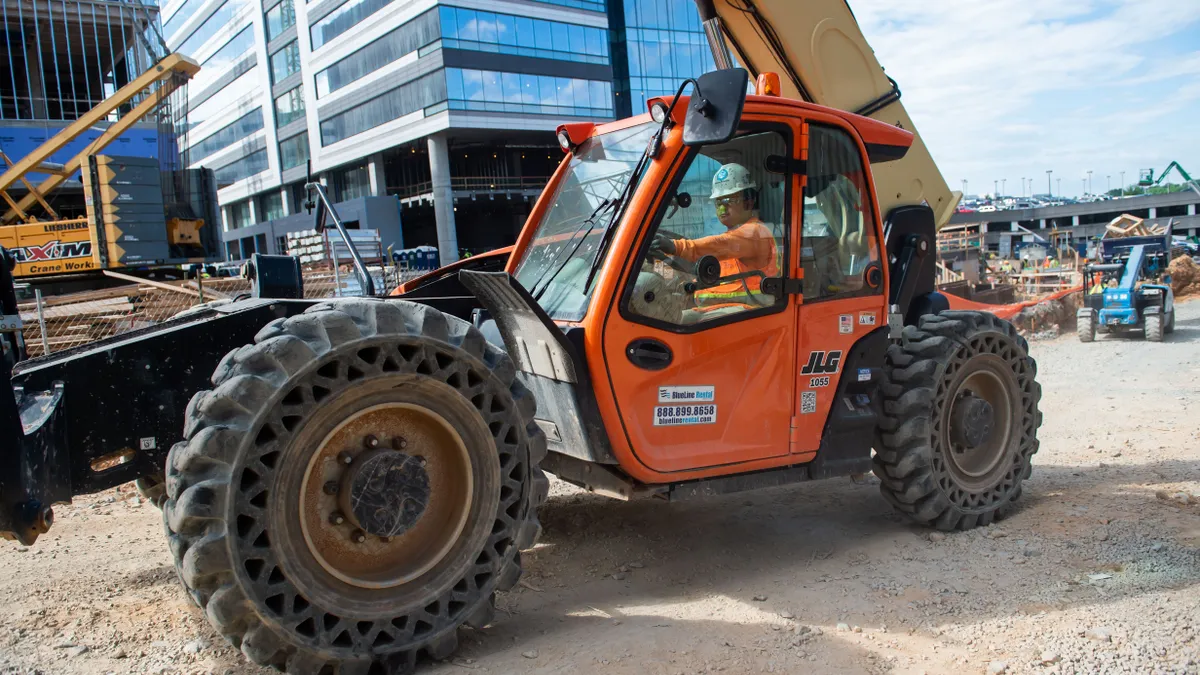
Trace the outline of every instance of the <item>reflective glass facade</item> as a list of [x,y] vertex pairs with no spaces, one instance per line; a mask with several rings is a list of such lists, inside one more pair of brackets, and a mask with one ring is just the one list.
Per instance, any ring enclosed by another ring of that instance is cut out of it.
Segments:
[[468,9],[443,6],[439,8],[443,47],[600,64],[608,63],[608,37],[606,29]]
[[163,22],[163,28],[162,32],[164,37],[169,39],[173,33],[179,29],[187,19],[193,15],[198,8],[204,4],[205,0],[186,0],[178,9]]
[[284,0],[268,10],[265,15],[265,24],[267,39],[271,40],[278,36],[288,28],[294,25],[296,21],[293,0]]
[[449,68],[445,70],[449,105],[451,109],[479,111],[590,117],[597,118],[612,117],[612,91],[610,82],[557,77]]
[[191,161],[198,161],[243,139],[262,129],[264,125],[261,107],[252,111],[203,139],[191,147]]
[[193,78],[189,84],[193,91],[200,92],[210,84],[218,80],[228,67],[240,60],[254,48],[254,34],[253,27],[248,25],[202,63],[201,69]]
[[277,128],[282,127],[305,116],[305,106],[303,94],[303,86],[301,85],[290,90],[275,99],[275,123]]
[[[716,68],[693,0],[613,0],[614,4],[610,9],[610,22],[624,24],[624,31],[614,36],[614,43],[621,51],[620,59],[614,62],[614,73],[620,106],[618,115],[640,114],[646,110],[646,101],[654,96],[673,95],[683,79],[698,76]],[[622,20],[614,21],[614,13],[623,13]]]
[[220,30],[228,26],[234,15],[241,11],[244,7],[249,6],[253,0],[227,0],[219,7],[181,43],[176,50],[190,56],[194,54],[211,38]]
[[331,66],[317,73],[315,80],[318,98],[344,87],[395,61],[401,57],[437,40],[438,36],[437,10],[431,10],[374,41]]
[[284,47],[272,54],[270,58],[271,65],[272,81],[277,83],[300,70],[300,55],[297,42],[293,40]]
[[604,0],[535,0],[535,1],[572,8],[590,10],[600,12],[605,11],[605,7]]
[[241,180],[265,171],[268,167],[268,161],[266,149],[262,149],[247,155],[235,161],[215,169],[214,173],[218,188],[224,187]]
[[446,100],[446,79],[442,72],[435,72],[392,89],[350,110],[321,121],[320,128],[322,146],[332,144],[432,105]]
[[313,24],[310,29],[311,49],[316,50],[331,40],[344,33],[371,15],[389,4],[393,0],[347,0],[347,2],[331,13]]
[[279,143],[281,166],[282,170],[287,170],[304,164],[310,159],[310,150],[307,132],[297,136],[286,139]]

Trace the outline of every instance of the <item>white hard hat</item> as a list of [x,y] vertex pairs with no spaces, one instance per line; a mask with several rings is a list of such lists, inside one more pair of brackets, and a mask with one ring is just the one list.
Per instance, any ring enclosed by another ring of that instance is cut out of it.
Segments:
[[736,163],[730,163],[722,166],[713,176],[711,200],[735,194],[747,189],[757,189],[757,185],[753,180],[745,167]]

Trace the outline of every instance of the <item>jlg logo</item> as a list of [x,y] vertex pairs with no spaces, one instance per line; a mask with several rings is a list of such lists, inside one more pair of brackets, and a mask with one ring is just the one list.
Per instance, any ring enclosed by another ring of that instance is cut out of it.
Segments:
[[807,363],[802,370],[802,374],[808,375],[825,374],[837,374],[842,352],[840,351],[814,351],[811,352]]

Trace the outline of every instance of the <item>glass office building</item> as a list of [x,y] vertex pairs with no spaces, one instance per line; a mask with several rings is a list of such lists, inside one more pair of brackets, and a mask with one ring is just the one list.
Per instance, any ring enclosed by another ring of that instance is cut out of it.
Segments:
[[[712,65],[692,0],[467,0],[251,0],[165,0],[161,10],[163,34],[169,45],[195,58],[204,68],[189,87],[188,136],[193,164],[216,169],[230,257],[238,258],[266,245],[272,253],[284,231],[310,226],[294,217],[303,202],[302,184],[309,163],[337,202],[389,200],[402,223],[392,244],[399,248],[431,243],[442,249],[443,260],[456,259],[463,250],[478,252],[512,243],[536,197],[562,156],[551,131],[564,121],[608,120],[645,110],[645,98],[673,91],[680,78],[700,74]],[[376,227],[366,215],[356,226]]]

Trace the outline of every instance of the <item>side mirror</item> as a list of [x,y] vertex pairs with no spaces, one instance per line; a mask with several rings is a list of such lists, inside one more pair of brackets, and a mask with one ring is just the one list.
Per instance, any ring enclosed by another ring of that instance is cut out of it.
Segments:
[[723,143],[731,139],[736,131],[744,106],[748,83],[748,72],[740,67],[709,72],[698,78],[685,118],[683,133],[683,143],[688,146]]
[[721,269],[720,262],[715,256],[709,255],[705,255],[697,262],[696,269],[696,274],[697,280],[701,286],[708,287],[716,284],[721,276]]

